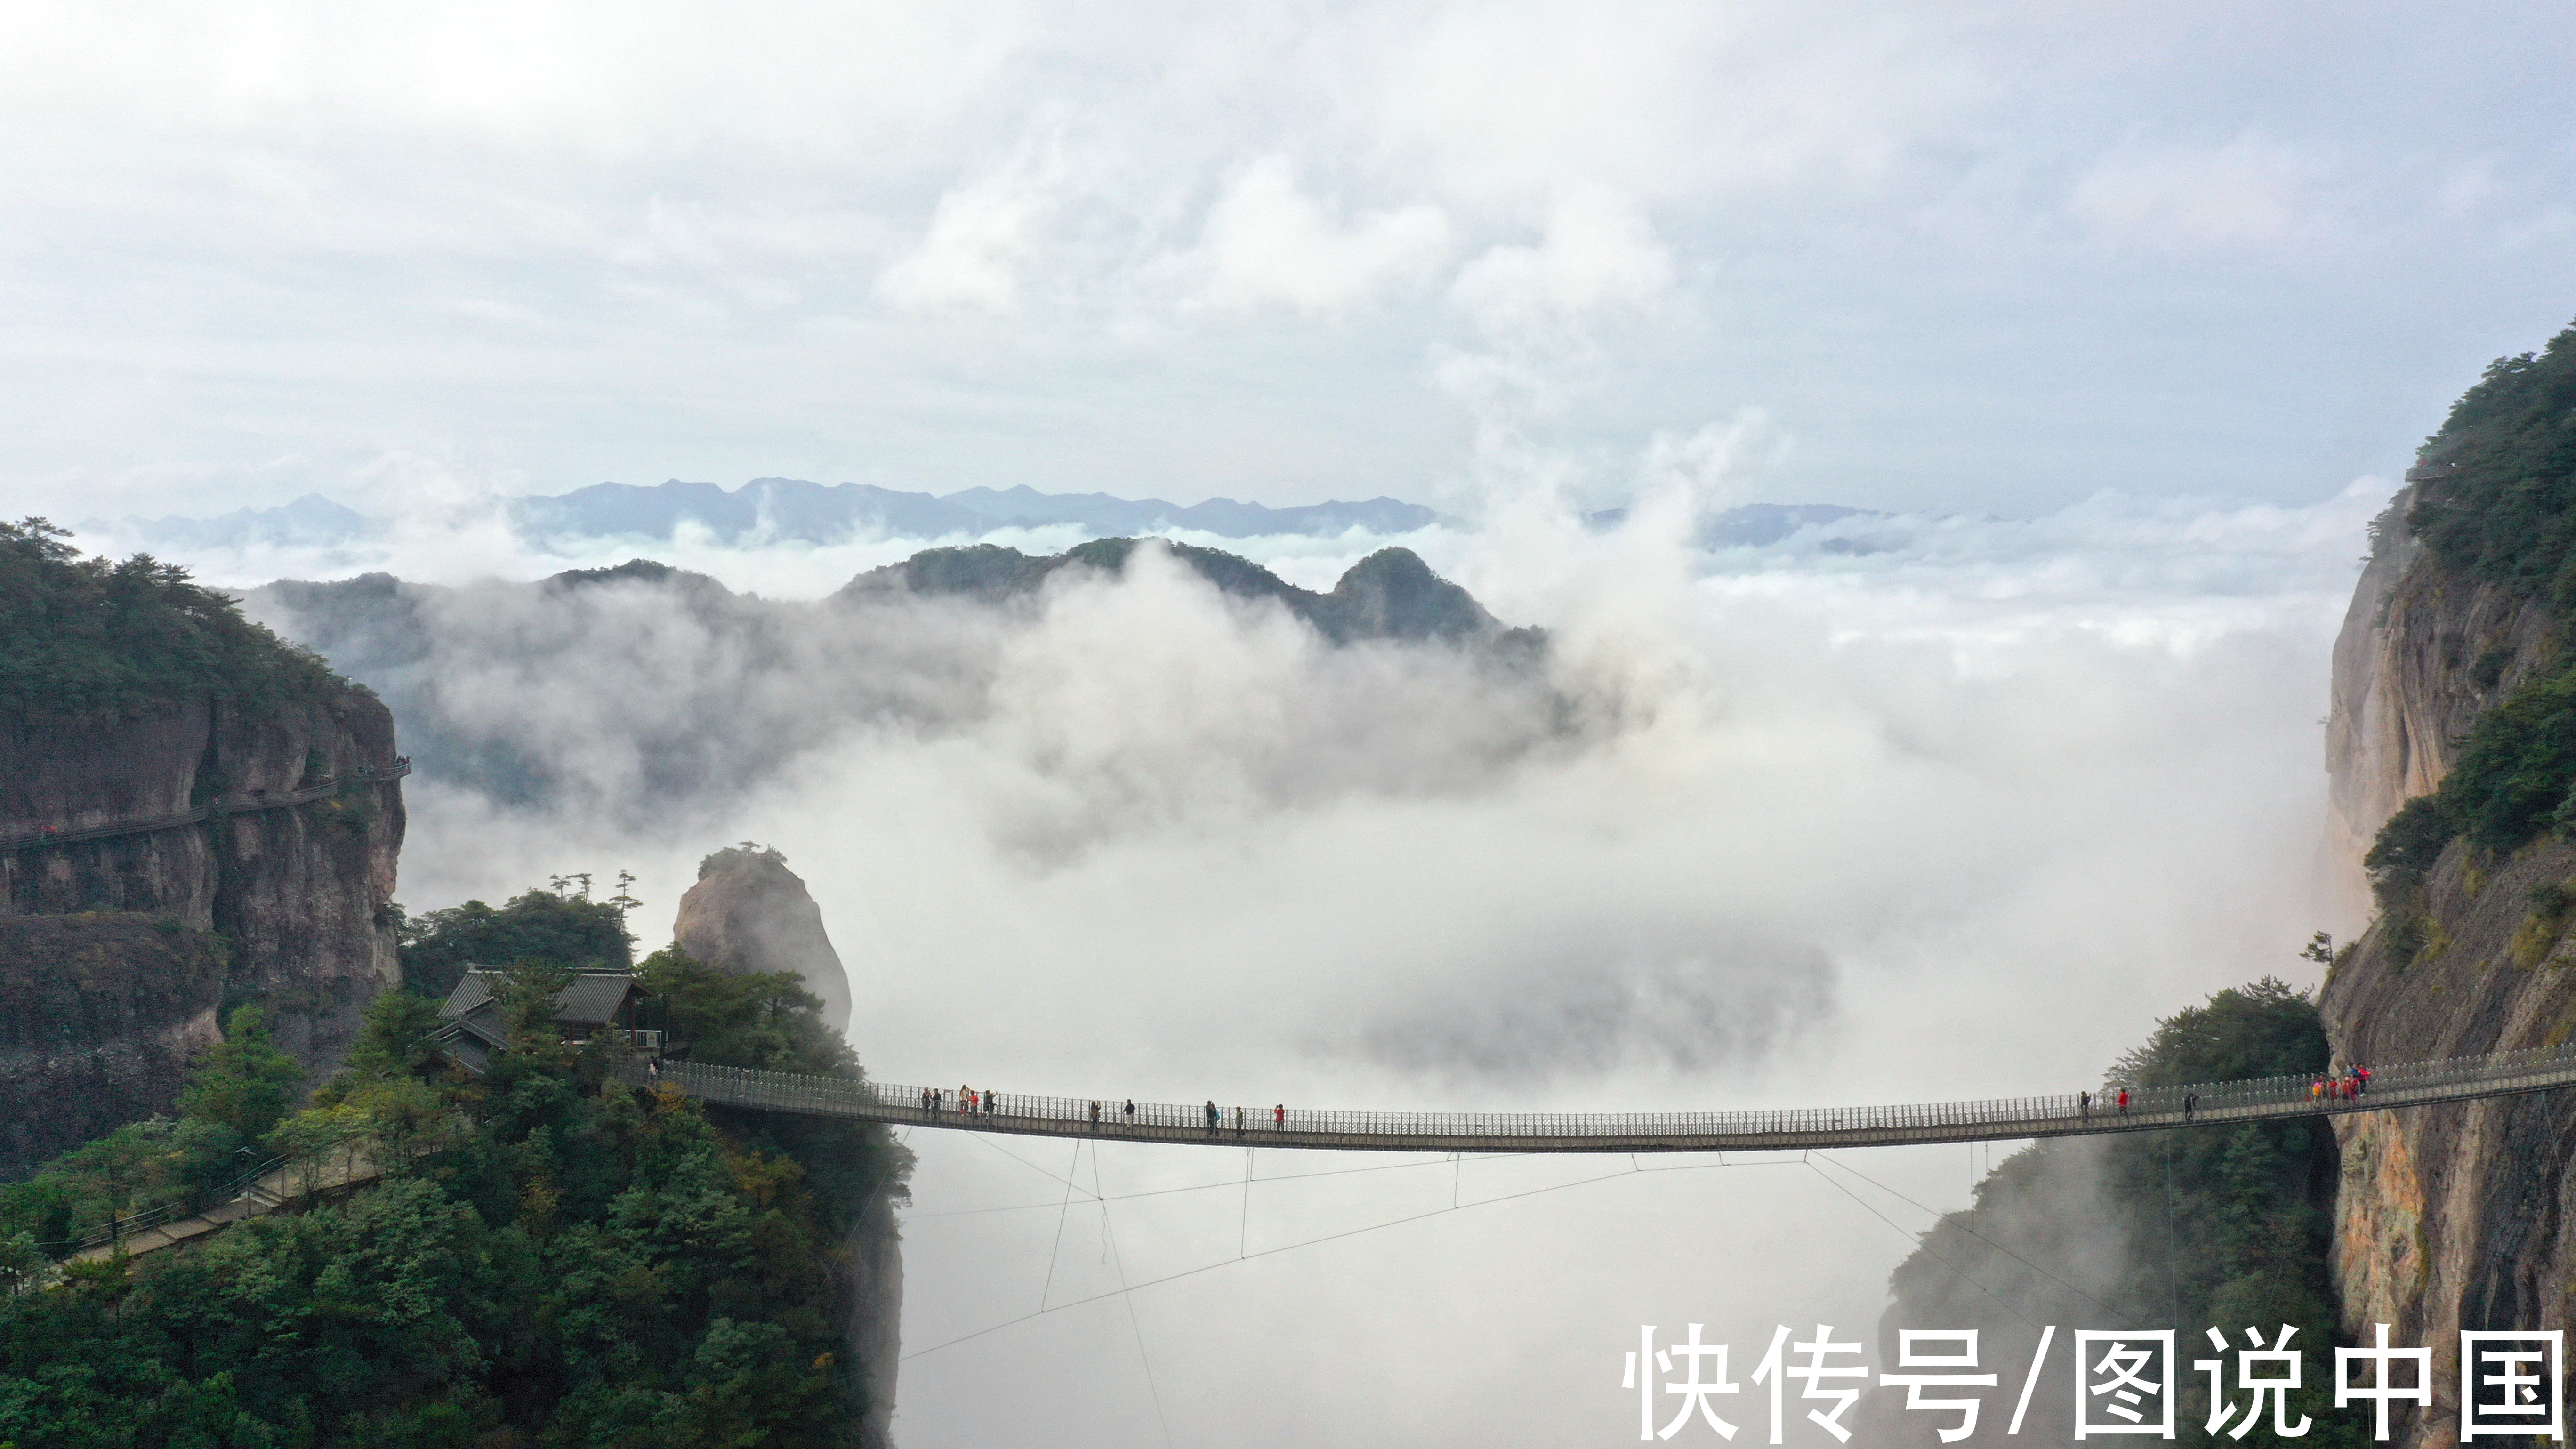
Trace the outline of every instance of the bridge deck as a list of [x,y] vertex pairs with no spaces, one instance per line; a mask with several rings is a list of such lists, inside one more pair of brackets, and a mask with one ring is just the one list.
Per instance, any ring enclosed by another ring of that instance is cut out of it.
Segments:
[[640,1058],[620,1063],[620,1078],[637,1085],[663,1085],[710,1103],[943,1129],[1200,1145],[1421,1152],[1610,1153],[1782,1150],[2012,1140],[2309,1117],[2528,1093],[2576,1085],[2576,1045],[2375,1068],[2365,1096],[2313,1098],[2308,1076],[2135,1090],[2127,1113],[2077,1094],[1865,1107],[1656,1114],[1406,1113],[1289,1109],[1282,1124],[1268,1107],[1224,1107],[1213,1130],[1202,1106],[1137,1102],[1130,1117],[1127,1100],[999,1095],[992,1111],[962,1112],[951,1094],[925,1109],[922,1088],[665,1061],[654,1077]]

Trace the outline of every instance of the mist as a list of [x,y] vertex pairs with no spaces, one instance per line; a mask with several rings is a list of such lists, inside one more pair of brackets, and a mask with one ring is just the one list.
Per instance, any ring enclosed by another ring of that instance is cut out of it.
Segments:
[[[2326,655],[2383,482],[2367,479],[2309,509],[2101,497],[2038,520],[1855,519],[1767,549],[1695,550],[1668,509],[1605,535],[1544,515],[1405,539],[1507,622],[1550,631],[1544,663],[1516,670],[1443,645],[1329,645],[1281,610],[1228,598],[1151,548],[1120,574],[1062,575],[1027,609],[925,599],[868,606],[734,593],[627,582],[546,588],[453,572],[405,592],[428,652],[389,661],[339,638],[341,667],[388,692],[409,738],[518,750],[520,772],[414,776],[401,897],[415,909],[505,895],[567,870],[634,870],[648,947],[707,849],[742,838],[776,845],[811,884],[853,979],[855,1045],[879,1079],[1019,1091],[1309,1107],[1639,1110],[1879,1102],[2073,1089],[2188,1001],[2266,972],[2296,977],[2307,932],[2350,927],[2314,865],[2325,805],[2318,741]],[[1032,1441],[1262,1444],[1624,1438],[1619,1365],[1640,1324],[1688,1324],[1757,1350],[1774,1322],[1875,1329],[1890,1269],[2001,1147],[1776,1158],[1426,1161],[1134,1146],[1100,1150],[918,1131],[898,1437],[909,1446]],[[1237,547],[1319,585],[1383,539],[1239,541]],[[732,583],[807,579],[755,549],[686,560]],[[281,588],[251,606],[293,638],[317,632]]]

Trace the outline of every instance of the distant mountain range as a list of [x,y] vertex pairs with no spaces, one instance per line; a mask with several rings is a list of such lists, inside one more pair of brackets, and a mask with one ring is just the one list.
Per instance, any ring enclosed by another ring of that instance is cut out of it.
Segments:
[[[1131,537],[1181,529],[1229,539],[1290,535],[1335,537],[1352,532],[1387,538],[1459,521],[1420,505],[1385,497],[1278,508],[1220,498],[1182,507],[1161,499],[1129,500],[1106,494],[1045,494],[1024,485],[1005,490],[978,487],[940,496],[854,483],[830,484],[762,477],[729,491],[713,483],[675,480],[652,486],[600,483],[564,494],[521,497],[508,503],[514,529],[535,544],[557,546],[600,540],[669,541],[692,525],[727,545],[783,541],[830,544],[866,537],[973,541],[1007,529],[1072,526],[1093,537]],[[80,531],[116,539],[121,545],[170,552],[261,546],[335,547],[368,543],[389,534],[391,525],[315,493],[276,508],[239,510],[207,519],[172,517],[84,523]],[[1705,548],[1768,546],[1810,526],[1876,514],[1830,504],[1750,504],[1708,518],[1697,538]],[[1598,531],[1618,527],[1627,511],[1615,509],[1586,514],[1583,521]]]
[[[733,591],[714,578],[647,559],[559,573],[536,583],[486,583],[463,590],[372,573],[329,582],[277,581],[246,592],[248,612],[383,698],[423,778],[476,791],[507,805],[546,805],[585,795],[641,824],[709,799],[734,797],[854,724],[957,724],[990,708],[997,651],[956,645],[959,638],[1037,624],[1046,580],[1069,573],[1120,576],[1140,549],[1157,549],[1234,601],[1275,603],[1331,644],[1451,649],[1516,688],[1544,693],[1544,633],[1502,625],[1470,594],[1402,547],[1381,548],[1350,567],[1329,592],[1308,591],[1235,554],[1162,540],[1102,539],[1038,557],[993,544],[926,549],[903,562],[863,573],[825,600],[777,600]],[[1553,704],[1527,713],[1534,722],[1558,717]]]
[[317,493],[304,495],[285,505],[262,510],[242,509],[212,518],[167,517],[156,519],[128,518],[115,522],[93,520],[79,524],[78,533],[110,536],[124,545],[164,551],[231,548],[259,545],[325,547],[364,542],[384,535],[390,527],[385,521],[359,513]]

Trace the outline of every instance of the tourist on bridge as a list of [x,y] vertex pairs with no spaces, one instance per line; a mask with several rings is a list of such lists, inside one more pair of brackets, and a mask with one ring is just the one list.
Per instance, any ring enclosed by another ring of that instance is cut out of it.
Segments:
[[1284,1102],[1274,1107],[1274,1130],[1284,1130],[1285,1115]]
[[1245,1117],[1244,1108],[1239,1105],[1233,1109],[1234,1119],[1234,1127],[1239,1137],[1245,1133]]
[[1127,1099],[1124,1106],[1124,1113],[1129,1125],[1133,1125],[1136,1114],[1136,1107],[1132,1099]]
[[2082,1119],[2089,1122],[2091,1101],[2090,1091],[2079,1092],[2079,1108]]
[[974,1111],[974,1095],[969,1085],[961,1084],[958,1096],[958,1104],[961,1115],[971,1115]]
[[2372,1074],[2367,1067],[2358,1065],[2353,1068],[2357,1083],[2356,1095],[2366,1094],[2368,1083]]
[[1208,1129],[1212,1134],[1220,1130],[1220,1112],[1211,1098],[1205,1103],[1204,1111]]
[[988,1117],[994,1115],[998,1108],[998,1100],[996,1094],[988,1089],[983,1093],[983,1112]]
[[2117,1105],[2119,1113],[2124,1115],[2128,1113],[2130,1102],[2130,1095],[2128,1089],[2124,1086],[2119,1089],[2117,1100]]
[[1101,1103],[1095,1098],[1089,1104],[1089,1117],[1092,1124],[1097,1125],[1101,1118]]
[[2188,1122],[2192,1120],[2196,1106],[2197,1098],[2196,1094],[2186,1094],[2183,1105],[2183,1119]]

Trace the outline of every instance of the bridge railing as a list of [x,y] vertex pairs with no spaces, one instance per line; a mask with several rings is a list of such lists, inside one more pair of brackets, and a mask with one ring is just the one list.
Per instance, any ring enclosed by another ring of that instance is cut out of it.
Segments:
[[[1661,1113],[1483,1113],[1326,1110],[1223,1103],[1212,1125],[1205,1105],[1011,1093],[990,1093],[970,1116],[955,1090],[674,1062],[661,1065],[662,1079],[706,1100],[734,1105],[951,1125],[989,1118],[996,1126],[1034,1121],[1145,1130],[1155,1135],[1284,1132],[1327,1137],[1670,1138],[1920,1133],[1948,1128],[2039,1127],[2119,1114],[2116,1091],[1957,1101],[1870,1106]],[[2541,1073],[2576,1071],[2576,1043],[2373,1068],[2370,1095],[2396,1098],[2462,1084],[2502,1082]],[[2129,1118],[2181,1118],[2188,1104],[2197,1115],[2316,1101],[2318,1076],[2300,1075],[2130,1089]],[[639,1084],[655,1080],[636,1062],[623,1075]]]

